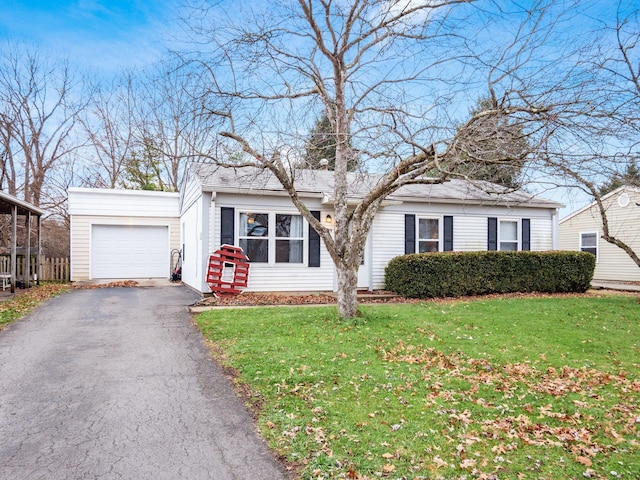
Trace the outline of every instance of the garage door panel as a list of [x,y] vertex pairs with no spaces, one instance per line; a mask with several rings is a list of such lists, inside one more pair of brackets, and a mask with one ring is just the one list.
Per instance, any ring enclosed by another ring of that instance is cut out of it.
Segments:
[[169,277],[169,241],[168,226],[92,225],[91,252],[91,278],[158,278]]

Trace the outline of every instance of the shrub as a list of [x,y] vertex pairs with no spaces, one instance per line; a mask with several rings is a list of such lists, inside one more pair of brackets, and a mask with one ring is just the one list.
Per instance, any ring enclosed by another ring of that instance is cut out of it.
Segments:
[[584,292],[589,288],[595,266],[595,256],[584,252],[506,252],[484,251],[482,252],[457,252],[412,254],[396,257],[390,261],[385,270],[386,289],[411,298],[455,297],[469,295],[482,295],[496,293],[531,292],[559,293],[564,292]]

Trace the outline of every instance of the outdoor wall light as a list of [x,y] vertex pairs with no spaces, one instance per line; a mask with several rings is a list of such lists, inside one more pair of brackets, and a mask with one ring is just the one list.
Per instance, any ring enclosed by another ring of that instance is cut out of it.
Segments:
[[325,224],[328,226],[332,226],[333,224],[333,220],[332,216],[328,214],[325,218]]

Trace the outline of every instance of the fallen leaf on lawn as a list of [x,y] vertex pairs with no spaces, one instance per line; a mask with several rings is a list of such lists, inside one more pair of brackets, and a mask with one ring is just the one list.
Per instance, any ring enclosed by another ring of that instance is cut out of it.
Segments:
[[392,473],[395,469],[396,467],[393,465],[388,463],[384,465],[382,469],[383,474],[387,474]]
[[465,459],[460,463],[460,468],[465,469],[470,469],[476,466],[476,460],[469,458]]
[[592,461],[587,457],[583,456],[578,456],[576,459],[577,462],[586,466],[589,467],[592,465]]
[[446,467],[450,466],[449,465],[446,461],[442,460],[437,454],[433,459],[433,463],[438,467],[436,468]]

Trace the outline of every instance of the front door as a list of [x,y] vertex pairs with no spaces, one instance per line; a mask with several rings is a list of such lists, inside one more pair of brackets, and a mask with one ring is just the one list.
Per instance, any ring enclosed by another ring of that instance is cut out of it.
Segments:
[[371,235],[369,235],[366,242],[363,254],[362,259],[358,272],[358,281],[357,285],[358,289],[372,289],[371,282],[371,257],[372,257],[370,249],[371,243],[370,239]]

